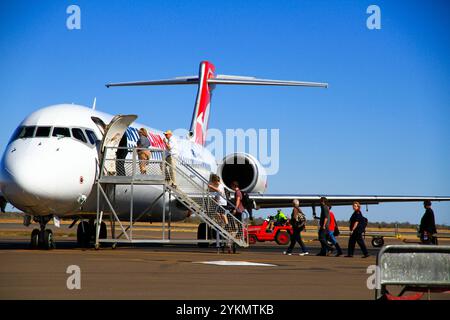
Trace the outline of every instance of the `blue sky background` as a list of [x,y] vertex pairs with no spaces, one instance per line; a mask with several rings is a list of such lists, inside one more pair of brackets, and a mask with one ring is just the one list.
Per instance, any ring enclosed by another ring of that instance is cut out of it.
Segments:
[[[70,102],[88,105],[97,97],[97,109],[111,113],[137,113],[141,122],[157,128],[186,128],[190,123],[196,90],[193,86],[105,89],[106,82],[153,79],[196,74],[200,60],[212,60],[218,73],[246,75],[279,79],[329,82],[330,89],[221,86],[216,89],[212,105],[210,128],[280,128],[280,173],[269,178],[269,193],[416,195],[450,195],[450,89],[450,26],[448,1],[101,1],[14,1],[0,1],[0,147],[2,151],[17,124],[32,111],[51,104]],[[407,221],[418,223],[423,212],[421,204],[385,204],[371,207],[367,215],[371,221]],[[81,30],[66,29],[66,9],[71,3],[81,7]],[[381,7],[382,30],[368,30],[366,9],[371,3]],[[437,222],[450,224],[450,204],[434,204]],[[352,208],[335,208],[337,219],[348,220]]]

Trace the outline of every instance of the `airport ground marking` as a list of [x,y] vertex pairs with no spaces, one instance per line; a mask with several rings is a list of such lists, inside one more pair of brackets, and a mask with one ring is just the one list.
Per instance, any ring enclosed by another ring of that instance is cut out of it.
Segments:
[[277,267],[277,265],[272,264],[262,263],[243,261],[234,261],[218,260],[216,261],[210,261],[194,262],[192,263],[201,264],[215,265],[222,266],[252,266],[271,267]]

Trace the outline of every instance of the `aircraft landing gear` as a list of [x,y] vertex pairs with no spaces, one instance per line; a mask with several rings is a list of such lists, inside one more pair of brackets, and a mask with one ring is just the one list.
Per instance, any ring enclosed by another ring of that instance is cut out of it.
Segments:
[[31,238],[30,247],[33,249],[40,248],[48,250],[55,248],[55,243],[53,235],[52,230],[46,229],[46,225],[52,218],[51,214],[50,216],[40,216],[34,217],[34,220],[40,224],[40,229],[34,229],[31,234]]
[[[89,248],[91,241],[95,242],[96,230],[96,225],[93,220],[89,221],[80,221],[77,228],[77,243],[79,247],[84,248]],[[107,237],[107,230],[105,222],[101,222],[100,228],[99,239],[103,239]],[[99,246],[95,246],[95,249],[99,249]]]
[[80,221],[77,228],[77,243],[79,247],[83,248],[87,248],[89,245],[91,238],[92,233],[92,229],[88,221]]

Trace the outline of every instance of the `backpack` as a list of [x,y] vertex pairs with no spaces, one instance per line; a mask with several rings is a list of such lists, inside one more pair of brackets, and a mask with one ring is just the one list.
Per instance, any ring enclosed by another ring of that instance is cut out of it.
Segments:
[[368,224],[368,219],[366,217],[362,216],[363,219],[362,220],[360,227],[359,227],[362,233],[364,233],[366,228]]
[[300,217],[299,221],[297,222],[298,224],[298,229],[299,227],[302,232],[306,227],[306,216],[302,213],[304,212],[301,212],[299,213]]
[[241,190],[242,198],[241,200],[243,205],[245,209],[253,209],[253,203],[250,198],[247,192],[245,192]]
[[338,227],[337,223],[335,223],[335,228],[333,234],[336,238],[338,236],[340,235],[340,231]]
[[301,231],[305,229],[306,225],[306,216],[302,213],[304,212],[299,211],[298,215],[298,219],[295,219],[295,213],[293,212],[291,216],[291,223],[294,228],[297,228],[301,230]]

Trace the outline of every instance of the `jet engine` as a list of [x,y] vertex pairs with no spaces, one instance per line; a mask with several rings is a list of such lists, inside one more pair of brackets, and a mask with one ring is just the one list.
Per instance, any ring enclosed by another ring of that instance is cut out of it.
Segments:
[[239,184],[240,189],[249,193],[264,193],[267,186],[267,176],[264,168],[256,158],[249,154],[243,153],[234,153],[226,156],[218,167],[218,173],[226,187],[231,188],[231,183],[236,180]]

